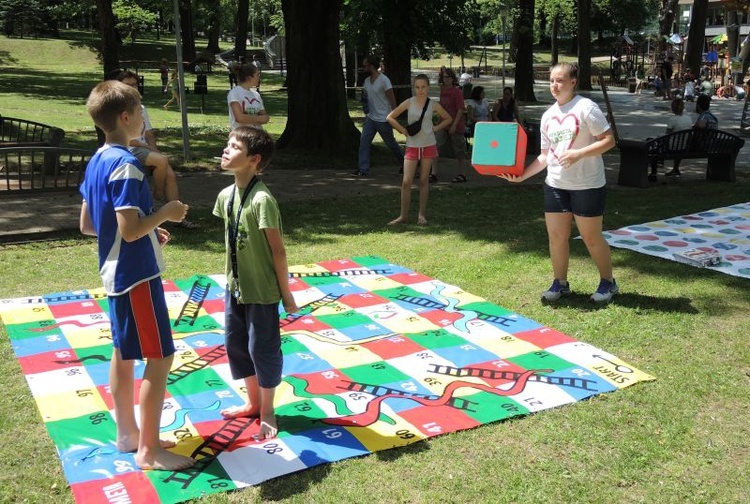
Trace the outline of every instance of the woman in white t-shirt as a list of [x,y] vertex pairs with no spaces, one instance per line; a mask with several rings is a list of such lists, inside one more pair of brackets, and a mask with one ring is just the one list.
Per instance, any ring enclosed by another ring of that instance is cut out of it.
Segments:
[[606,118],[595,102],[575,94],[578,77],[578,65],[562,62],[550,70],[550,91],[556,101],[541,117],[541,153],[518,177],[506,174],[499,176],[511,182],[521,182],[547,168],[547,175],[544,185],[545,215],[554,280],[549,289],[542,293],[542,301],[555,301],[571,293],[567,278],[569,262],[569,241],[573,219],[599,272],[600,284],[590,299],[599,303],[608,302],[620,290],[612,274],[610,249],[602,233],[606,181],[602,154],[615,146],[614,137]]
[[258,88],[260,81],[260,72],[258,68],[251,63],[246,63],[238,67],[237,72],[238,85],[233,87],[229,92],[227,98],[230,128],[233,130],[241,125],[247,125],[262,128],[263,125],[269,122],[269,117],[265,110],[263,102],[259,93],[251,88]]

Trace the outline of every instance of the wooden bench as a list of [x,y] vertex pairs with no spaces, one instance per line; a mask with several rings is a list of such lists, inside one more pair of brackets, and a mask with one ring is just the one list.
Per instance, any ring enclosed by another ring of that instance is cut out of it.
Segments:
[[620,168],[618,178],[618,185],[637,187],[648,187],[648,175],[650,164],[659,160],[707,159],[706,179],[710,180],[735,182],[736,159],[745,142],[742,138],[724,131],[714,129],[690,130],[679,131],[646,141],[619,139],[618,146],[620,153]]
[[75,190],[83,180],[87,164],[92,153],[86,150],[63,147],[35,146],[0,147],[0,195],[17,194],[21,192],[29,192]]

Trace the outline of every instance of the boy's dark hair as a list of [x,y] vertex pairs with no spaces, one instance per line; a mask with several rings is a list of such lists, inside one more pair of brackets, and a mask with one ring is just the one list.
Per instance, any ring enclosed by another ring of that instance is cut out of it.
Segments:
[[135,72],[127,70],[123,70],[117,74],[116,79],[117,80],[121,82],[125,80],[125,79],[132,78],[138,80],[138,76]]
[[107,80],[96,85],[91,92],[86,103],[87,109],[95,124],[107,133],[114,131],[117,127],[119,114],[126,111],[132,114],[140,113],[139,108],[141,104],[140,95],[136,89],[116,80]]
[[471,94],[471,99],[479,103],[482,92],[484,92],[484,87],[482,86],[477,86],[472,89]]
[[684,111],[684,103],[682,99],[680,98],[675,98],[672,102],[671,104],[671,108],[672,112],[676,115],[682,115]]
[[708,111],[710,107],[711,98],[707,95],[701,94],[696,99],[696,105],[701,108],[702,111]]
[[258,71],[257,67],[251,63],[242,63],[237,69],[237,77],[239,82],[242,83],[255,76]]
[[448,68],[445,68],[439,76],[439,83],[443,84],[443,77],[447,76],[451,78],[452,78],[454,86],[458,85],[458,80],[455,73],[452,69]]
[[275,144],[271,136],[264,129],[248,126],[241,126],[231,131],[228,138],[233,138],[240,142],[244,147],[248,156],[256,155],[260,155],[261,160],[258,166],[258,172],[262,172],[269,164],[275,152]]
[[379,68],[380,64],[380,58],[372,54],[367,56],[364,59],[371,65],[376,68]]

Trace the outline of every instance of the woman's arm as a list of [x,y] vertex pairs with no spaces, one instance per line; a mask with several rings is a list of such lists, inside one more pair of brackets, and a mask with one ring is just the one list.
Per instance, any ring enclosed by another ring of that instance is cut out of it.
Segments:
[[456,129],[463,115],[466,114],[466,108],[464,103],[463,98],[460,93],[454,93],[453,96],[457,106],[457,111],[456,116],[452,118],[452,123],[450,124],[449,133],[451,134],[455,134]]
[[433,102],[434,109],[438,114],[442,120],[438,124],[433,127],[433,131],[436,132],[443,130],[452,126],[453,120],[450,115],[438,102]]
[[601,155],[615,146],[615,141],[612,129],[608,130],[597,136],[596,141],[585,147],[578,149],[569,149],[559,156],[560,163],[564,168],[568,168],[578,161],[585,157]]
[[230,107],[235,121],[241,124],[252,125],[262,125],[268,123],[270,118],[264,109],[260,110],[257,115],[249,115],[244,113],[239,102],[231,102]]
[[522,123],[522,120],[519,107],[518,106],[517,101],[514,100],[513,108],[514,116],[516,120],[517,121],[515,122]]
[[467,124],[472,124],[476,122],[475,107],[469,104],[466,108]]
[[547,167],[547,155],[548,151],[544,150],[531,164],[526,167],[521,176],[517,176],[506,173],[497,175],[500,178],[502,178],[510,182],[519,183],[539,173]]
[[388,114],[386,119],[393,129],[397,131],[403,135],[406,135],[406,129],[399,123],[397,119],[404,111],[408,110],[409,104],[409,100],[406,100]]

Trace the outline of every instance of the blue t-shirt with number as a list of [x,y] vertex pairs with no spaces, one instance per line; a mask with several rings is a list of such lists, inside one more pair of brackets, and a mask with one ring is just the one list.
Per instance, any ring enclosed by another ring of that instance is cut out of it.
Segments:
[[153,202],[144,171],[135,157],[124,146],[105,144],[92,157],[87,166],[85,178],[80,188],[80,192],[86,204],[98,238],[98,251],[100,272],[107,295],[121,295],[142,282],[159,276],[164,268],[163,256],[155,229],[133,242],[126,242],[120,234],[116,218],[117,211],[132,209],[137,210],[140,218],[153,213]]

